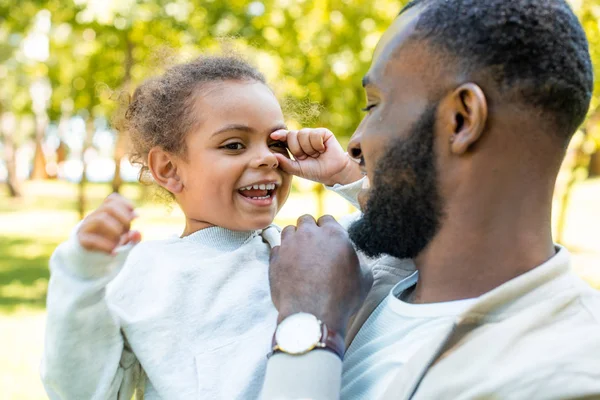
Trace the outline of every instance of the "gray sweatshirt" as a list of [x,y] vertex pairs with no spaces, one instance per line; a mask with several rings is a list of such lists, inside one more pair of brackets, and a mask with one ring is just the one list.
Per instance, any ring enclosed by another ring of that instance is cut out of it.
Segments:
[[[279,244],[279,229],[272,226],[263,231],[237,232],[218,227],[204,229],[186,237],[143,242],[134,247],[128,246],[120,248],[116,256],[87,251],[80,246],[74,232],[70,239],[58,247],[50,260],[51,276],[48,292],[45,346],[41,369],[42,380],[50,399],[131,399],[132,395],[149,399],[254,399],[259,397],[278,313],[271,302],[268,278],[269,255],[272,247]],[[360,182],[345,186],[337,186],[334,190],[347,199],[355,199],[360,186]]]

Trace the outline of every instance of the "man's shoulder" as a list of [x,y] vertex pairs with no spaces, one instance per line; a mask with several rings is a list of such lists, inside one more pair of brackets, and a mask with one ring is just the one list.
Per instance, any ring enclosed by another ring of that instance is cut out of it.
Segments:
[[[441,390],[449,398],[468,397],[521,398],[552,399],[600,396],[600,323],[598,317],[600,306],[600,293],[591,289],[581,287],[569,293],[530,306],[503,318],[490,321],[472,329],[451,349],[444,354],[429,372],[420,386],[417,398],[435,398],[441,396]],[[456,371],[461,371],[457,377]]]

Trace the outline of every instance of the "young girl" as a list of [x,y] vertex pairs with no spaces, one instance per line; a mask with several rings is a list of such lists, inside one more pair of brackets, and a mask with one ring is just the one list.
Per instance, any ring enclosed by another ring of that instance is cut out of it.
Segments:
[[[361,176],[358,168],[345,154],[331,133],[323,128],[287,132],[279,104],[260,73],[237,57],[207,57],[170,69],[164,76],[147,81],[137,89],[125,115],[125,128],[134,145],[134,159],[142,164],[141,176],[148,176],[171,193],[185,214],[186,223],[181,237],[140,243],[140,234],[129,229],[135,214],[132,204],[118,195],[111,195],[75,229],[70,239],[58,247],[50,260],[51,277],[48,291],[46,341],[41,373],[48,396],[54,399],[130,399],[134,391],[148,399],[252,399],[258,397],[277,316],[269,294],[268,267],[270,248],[279,244],[279,229],[270,225],[289,194],[291,177],[282,167],[326,184],[353,182]],[[345,197],[353,198],[361,185],[354,184],[336,189]],[[288,160],[287,146],[296,160]]]

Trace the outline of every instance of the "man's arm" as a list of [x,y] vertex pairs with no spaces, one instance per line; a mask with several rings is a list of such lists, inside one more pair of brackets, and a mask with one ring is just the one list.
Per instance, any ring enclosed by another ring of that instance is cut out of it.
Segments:
[[[281,246],[272,250],[269,274],[273,301],[279,312],[279,322],[293,314],[300,312],[310,313],[322,321],[331,329],[345,337],[347,325],[351,315],[357,310],[369,287],[370,282],[363,279],[357,256],[345,230],[330,216],[321,217],[317,223],[311,216],[303,216],[298,221],[298,227],[289,226],[283,230]],[[298,356],[279,354],[272,356],[268,363],[263,391],[263,399],[339,399],[342,365],[342,360],[332,352],[325,350],[314,350],[306,354]]]

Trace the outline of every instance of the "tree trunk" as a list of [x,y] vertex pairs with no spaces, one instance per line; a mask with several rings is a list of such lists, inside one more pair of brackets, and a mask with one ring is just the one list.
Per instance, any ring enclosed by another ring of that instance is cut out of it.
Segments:
[[[16,151],[13,136],[13,132],[8,131],[6,132],[0,132],[0,137],[4,145],[4,158],[7,171],[7,176],[6,183],[8,191],[10,197],[16,198],[22,196],[21,187],[16,172]],[[2,108],[0,105],[0,118],[2,118]]]
[[16,159],[15,155],[16,151],[12,137],[12,133],[6,133],[2,136],[5,149],[5,162],[7,170],[7,178],[6,182],[10,198],[11,197],[21,197],[22,193],[20,183],[17,176],[16,171]]
[[47,117],[39,116],[39,115],[35,117],[36,122],[35,145],[34,162],[33,169],[30,178],[34,180],[48,179],[48,175],[46,169],[46,158],[43,151],[43,141],[48,121],[47,122]]
[[[123,182],[121,176],[121,162],[125,156],[127,145],[127,137],[121,132],[116,132],[116,137],[114,155],[113,160],[114,158],[115,168],[112,184],[112,192],[119,193],[121,186]],[[129,91],[129,87],[131,82],[131,72],[133,65],[133,52],[134,46],[130,39],[128,32],[125,32],[126,51],[125,64],[125,71],[122,84],[122,90]]]
[[87,200],[85,193],[85,187],[87,182],[87,178],[86,174],[87,170],[87,166],[85,160],[85,153],[91,146],[95,129],[93,117],[90,112],[90,115],[86,123],[86,133],[82,149],[81,157],[82,165],[82,175],[79,183],[78,206],[78,210],[79,218],[82,219],[86,216],[85,215]]

